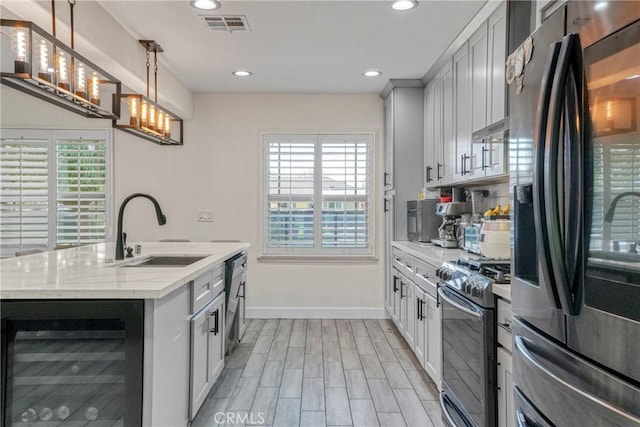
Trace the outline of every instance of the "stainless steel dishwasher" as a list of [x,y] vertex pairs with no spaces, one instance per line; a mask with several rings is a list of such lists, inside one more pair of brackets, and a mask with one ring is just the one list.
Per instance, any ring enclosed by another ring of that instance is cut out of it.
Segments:
[[246,283],[247,257],[246,252],[242,252],[226,261],[225,268],[225,287],[227,303],[226,318],[225,317],[226,325],[227,349],[231,352],[233,348],[240,340],[244,332],[245,320],[245,305]]

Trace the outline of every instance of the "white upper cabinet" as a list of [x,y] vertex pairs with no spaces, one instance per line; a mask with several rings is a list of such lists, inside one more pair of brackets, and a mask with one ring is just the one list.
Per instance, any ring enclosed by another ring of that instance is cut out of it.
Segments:
[[441,94],[442,115],[441,126],[442,143],[440,146],[441,152],[439,156],[442,162],[441,166],[437,171],[440,181],[440,185],[444,185],[452,183],[455,160],[451,160],[453,148],[455,146],[454,121],[454,105],[453,74],[452,61],[448,61],[440,72],[442,89]]
[[457,51],[453,58],[453,79],[454,101],[454,124],[455,140],[453,156],[452,155],[454,176],[452,181],[457,182],[467,181],[470,177],[472,168],[471,143],[471,123],[470,119],[471,107],[470,78],[469,43],[467,42]]
[[485,22],[481,26],[472,36],[469,41],[469,50],[471,66],[471,106],[472,104],[471,115],[472,131],[474,132],[487,126],[488,107],[487,96],[487,82],[488,76],[491,72],[488,66],[487,39],[487,23]]
[[505,69],[507,42],[507,5],[504,1],[490,17],[487,22],[488,36],[488,62],[489,66],[487,69],[489,73],[487,81],[488,85],[487,112],[487,126],[497,122],[505,117],[506,94]]

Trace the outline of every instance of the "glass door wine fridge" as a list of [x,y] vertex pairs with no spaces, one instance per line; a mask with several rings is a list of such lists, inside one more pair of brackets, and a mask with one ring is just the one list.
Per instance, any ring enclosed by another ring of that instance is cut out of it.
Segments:
[[2,415],[2,426],[51,425],[141,426],[142,422],[142,398],[143,302],[124,300],[46,300],[32,301],[2,301]]

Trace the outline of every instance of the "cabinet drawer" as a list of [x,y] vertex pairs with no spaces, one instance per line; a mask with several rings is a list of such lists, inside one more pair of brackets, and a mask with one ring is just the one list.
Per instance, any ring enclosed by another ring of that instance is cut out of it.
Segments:
[[191,284],[191,314],[195,314],[211,301],[214,297],[224,290],[224,269],[222,265],[220,265],[193,280]]
[[415,283],[419,286],[426,292],[435,298],[437,293],[437,287],[438,279],[435,273],[436,268],[429,264],[419,259],[415,259],[415,265],[414,269],[415,273]]
[[511,310],[511,305],[502,299],[497,299],[497,321],[498,343],[510,352],[512,351],[512,331],[511,331],[513,320],[513,314]]
[[404,273],[405,269],[405,257],[407,256],[405,253],[394,247],[393,249],[392,247],[392,265],[399,271]]

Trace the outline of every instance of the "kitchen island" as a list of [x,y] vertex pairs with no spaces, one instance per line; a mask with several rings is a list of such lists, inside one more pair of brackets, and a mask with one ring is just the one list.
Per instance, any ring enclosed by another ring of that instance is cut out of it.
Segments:
[[[3,341],[3,369],[8,369],[2,384],[8,398],[3,404],[4,423],[45,421],[65,423],[114,420],[113,425],[186,426],[194,416],[223,367],[225,338],[225,262],[248,250],[249,243],[150,243],[141,243],[141,255],[114,262],[114,244],[105,243],[2,260],[0,265]],[[150,256],[190,256],[203,258],[185,266],[131,266],[142,262]]]

